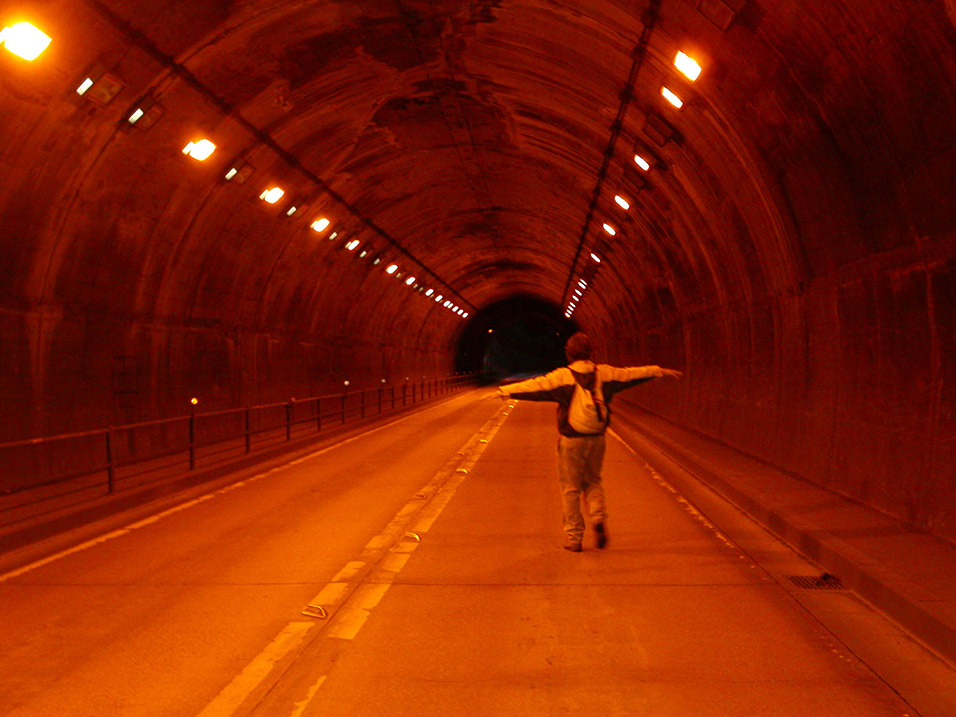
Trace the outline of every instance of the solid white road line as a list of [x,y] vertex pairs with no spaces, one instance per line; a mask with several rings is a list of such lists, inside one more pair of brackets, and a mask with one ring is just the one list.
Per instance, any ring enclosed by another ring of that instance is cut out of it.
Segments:
[[203,711],[199,713],[199,717],[220,717],[231,714],[236,710],[271,671],[277,662],[303,641],[308,631],[317,625],[311,621],[297,621],[289,624],[231,681]]

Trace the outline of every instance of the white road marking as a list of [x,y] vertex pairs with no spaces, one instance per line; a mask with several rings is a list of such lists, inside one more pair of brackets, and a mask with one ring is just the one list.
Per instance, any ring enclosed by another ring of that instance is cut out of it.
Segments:
[[293,710],[290,714],[290,717],[301,717],[305,710],[327,678],[327,676],[323,675],[318,680],[310,689],[305,698],[301,701],[295,704]]
[[357,560],[355,561],[350,561],[333,577],[332,582],[346,581],[360,574],[366,566],[366,562],[362,560]]
[[309,630],[316,626],[315,622],[298,621],[288,624],[272,642],[263,649],[219,694],[199,715],[199,717],[220,717],[233,713],[265,678],[270,673],[277,662],[303,641]]
[[607,431],[634,456],[644,461],[645,466],[654,481],[660,486],[672,494],[678,504],[697,521],[707,528],[728,548],[737,551],[738,547],[732,542],[703,514],[691,503],[662,475],[652,466],[632,447],[619,435],[611,430]]
[[[510,413],[509,408],[497,414],[490,422],[492,426],[485,432],[486,424],[475,435],[485,435],[467,451],[467,446],[475,440],[473,436],[456,455],[462,457],[461,465],[447,477],[437,491],[429,490],[430,486],[420,491],[396,516],[383,531],[366,545],[366,550],[379,550],[391,545],[366,579],[336,610],[325,636],[342,640],[353,640],[370,617],[372,610],[383,598],[420,543],[422,534],[427,533],[467,476],[469,470],[475,465]],[[310,604],[322,604],[332,611],[349,586],[335,581],[346,579],[342,576],[356,577],[366,565],[366,561],[358,560],[348,562]],[[302,701],[295,703],[291,717],[299,717],[313,700],[327,677],[323,676]],[[412,516],[420,508],[413,528],[396,540],[396,526],[400,532],[406,528],[400,526],[403,518]],[[422,508],[421,499],[430,495],[430,501]]]

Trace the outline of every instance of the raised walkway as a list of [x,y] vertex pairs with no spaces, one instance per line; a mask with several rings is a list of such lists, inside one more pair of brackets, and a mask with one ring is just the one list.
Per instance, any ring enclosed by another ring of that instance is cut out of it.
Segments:
[[956,666],[956,546],[903,525],[899,520],[769,465],[715,441],[679,427],[625,399],[619,402],[615,415],[618,432],[639,434],[655,447],[645,457],[680,487],[695,479],[706,484],[889,617],[911,632],[949,662]]

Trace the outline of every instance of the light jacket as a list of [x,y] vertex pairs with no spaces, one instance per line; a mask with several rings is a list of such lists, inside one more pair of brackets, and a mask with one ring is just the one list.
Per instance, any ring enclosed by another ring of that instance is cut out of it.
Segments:
[[654,378],[663,377],[663,372],[659,366],[624,367],[616,367],[604,364],[596,365],[592,361],[580,360],[542,376],[500,387],[498,392],[504,396],[524,400],[557,402],[557,420],[559,433],[564,436],[577,437],[584,435],[575,431],[568,422],[568,411],[576,383],[574,373],[578,374],[585,389],[593,389],[595,381],[594,373],[596,368],[601,384],[601,396],[610,416],[610,403],[613,396],[621,391]]

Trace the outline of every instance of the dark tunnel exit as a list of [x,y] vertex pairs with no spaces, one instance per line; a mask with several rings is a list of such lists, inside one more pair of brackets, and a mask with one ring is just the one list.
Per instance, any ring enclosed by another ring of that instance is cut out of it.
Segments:
[[490,305],[481,310],[471,319],[459,338],[456,355],[456,368],[457,372],[478,373],[484,383],[492,383],[511,377],[537,375],[554,369],[566,363],[563,348],[566,339],[577,330],[575,323],[565,318],[557,306],[529,297],[513,297]]

